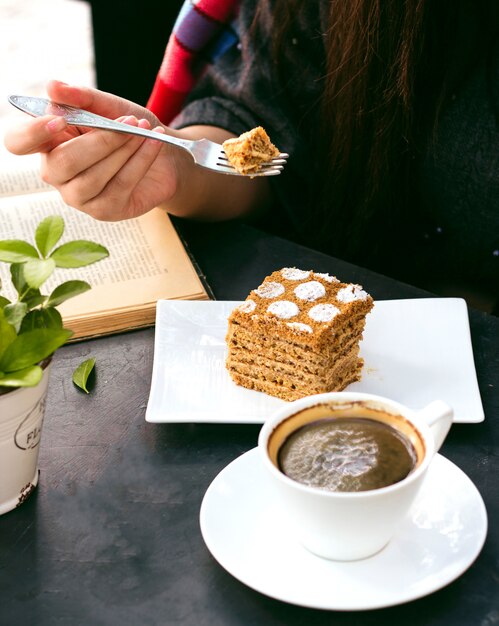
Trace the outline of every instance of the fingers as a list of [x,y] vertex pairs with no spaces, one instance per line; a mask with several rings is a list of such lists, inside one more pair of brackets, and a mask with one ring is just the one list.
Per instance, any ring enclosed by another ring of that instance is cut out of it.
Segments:
[[[107,176],[107,166],[122,155],[125,160],[139,147],[143,139],[124,134],[107,131],[93,130],[81,134],[75,141],[70,141],[53,149],[42,161],[41,175],[43,179],[50,184],[57,187],[67,182],[100,163],[103,176]],[[132,125],[137,125],[138,121],[133,117],[123,119]]]
[[[139,207],[133,197],[135,191],[142,183],[152,167],[162,148],[162,144],[152,139],[146,139],[135,153],[126,162],[102,190],[99,194],[90,199],[82,205],[82,209],[98,219],[112,220],[121,219],[126,219],[140,215],[151,209],[153,207],[145,204]],[[157,132],[164,132],[160,126]]]
[[[161,150],[160,142],[133,137],[127,139],[123,144],[105,157],[70,179],[57,186],[66,203],[101,220],[110,220],[125,219],[136,215],[131,197],[136,186],[142,182]],[[149,124],[145,119],[139,122],[135,119],[134,124],[149,129]]]
[[77,135],[77,131],[73,128],[69,128],[66,122],[63,118],[56,116],[45,116],[37,118],[27,118],[13,127],[8,128],[4,136],[4,146],[11,152],[18,155],[24,155],[39,152],[46,152],[54,148],[63,142]]

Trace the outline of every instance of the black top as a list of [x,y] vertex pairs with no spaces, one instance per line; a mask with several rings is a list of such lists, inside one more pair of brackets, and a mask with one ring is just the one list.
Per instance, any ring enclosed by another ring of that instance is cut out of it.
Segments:
[[[414,182],[417,195],[417,219],[410,218],[407,228],[391,228],[388,224],[381,232],[385,254],[383,259],[372,264],[364,258],[353,260],[411,283],[446,294],[465,295],[461,288],[487,292],[491,300],[498,298],[499,264],[499,50],[494,50],[484,64],[475,67],[442,114],[438,134],[424,157],[414,163]],[[268,49],[272,36],[269,19],[263,20],[263,29],[256,44],[248,31],[255,14],[256,0],[244,0],[241,6],[238,22],[240,45],[232,48],[207,71],[192,93],[188,104],[173,124],[178,127],[194,124],[210,124],[225,128],[237,135],[257,125],[263,125],[278,148],[291,154],[284,173],[271,181],[276,200],[275,215],[279,233],[316,248],[313,231],[305,233],[304,226],[314,187],[313,161],[314,145],[312,129],[317,127],[319,102],[325,63],[324,34],[326,26],[328,0],[309,1],[294,23],[281,73],[255,53],[255,46]],[[269,3],[259,3],[267,11]],[[365,241],[366,250],[373,243]]]

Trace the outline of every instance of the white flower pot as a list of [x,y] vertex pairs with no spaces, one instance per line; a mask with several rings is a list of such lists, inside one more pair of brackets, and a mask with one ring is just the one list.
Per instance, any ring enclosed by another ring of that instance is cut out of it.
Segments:
[[50,367],[50,363],[45,367],[42,379],[36,387],[19,388],[4,394],[0,395],[0,514],[3,514],[21,505],[29,496],[35,488],[38,482],[38,459]]

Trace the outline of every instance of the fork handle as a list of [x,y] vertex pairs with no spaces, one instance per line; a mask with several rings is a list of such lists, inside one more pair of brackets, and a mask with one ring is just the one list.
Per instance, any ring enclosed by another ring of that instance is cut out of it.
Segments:
[[192,149],[192,141],[180,139],[167,134],[158,133],[153,131],[133,126],[98,116],[95,116],[98,120],[91,120],[87,122],[80,120],[72,120],[65,117],[68,124],[78,126],[96,128],[104,130],[108,130],[125,134],[130,134],[153,139],[174,145],[189,151]]
[[11,104],[24,112],[36,117],[51,114],[63,117],[69,125],[93,128],[131,134],[153,139],[178,146],[190,152],[193,146],[193,142],[188,140],[184,140],[165,134],[156,133],[152,131],[132,126],[107,118],[101,116],[91,112],[51,101],[44,98],[28,96],[10,95],[8,99]]

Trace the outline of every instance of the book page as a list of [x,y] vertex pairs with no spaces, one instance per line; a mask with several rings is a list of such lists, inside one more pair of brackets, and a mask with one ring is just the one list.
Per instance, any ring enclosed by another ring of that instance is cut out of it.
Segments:
[[0,178],[0,197],[15,196],[36,192],[54,190],[51,186],[41,180],[39,173],[39,167],[37,163],[31,168],[27,168],[19,169],[9,162],[8,167],[2,167]]
[[[61,282],[74,279],[85,280],[92,286],[91,290],[64,303],[59,309],[66,321],[93,316],[99,319],[99,325],[105,324],[105,318],[123,309],[154,307],[158,299],[198,299],[207,297],[203,286],[166,212],[157,208],[139,218],[118,222],[101,222],[66,205],[56,190],[17,196],[0,197],[0,239],[22,239],[34,244],[33,237],[36,226],[45,216],[57,214],[65,219],[65,231],[58,245],[73,239],[88,239],[104,245],[111,252],[108,258],[86,267],[71,269],[58,268],[42,288],[42,293],[49,293]],[[9,267],[0,262],[1,293],[11,299],[16,296],[10,282]],[[106,330],[100,327],[94,329],[97,335]]]
[[40,176],[40,154],[35,154],[19,156],[10,153],[4,149],[0,149],[0,197],[19,195],[36,192],[53,190],[53,188],[42,180]]

